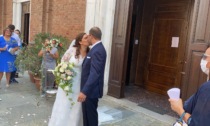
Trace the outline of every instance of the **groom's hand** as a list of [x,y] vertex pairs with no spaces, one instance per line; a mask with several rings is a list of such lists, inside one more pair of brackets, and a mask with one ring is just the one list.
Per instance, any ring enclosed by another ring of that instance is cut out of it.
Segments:
[[80,102],[84,102],[86,98],[86,95],[83,93],[81,91],[78,97],[78,100],[76,101]]

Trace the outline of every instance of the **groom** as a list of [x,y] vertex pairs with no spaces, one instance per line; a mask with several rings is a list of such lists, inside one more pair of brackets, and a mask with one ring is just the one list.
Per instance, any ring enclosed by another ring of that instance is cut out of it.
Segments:
[[106,52],[104,47],[101,41],[101,38],[102,34],[100,28],[96,27],[94,27],[89,30],[89,35],[87,39],[88,43],[92,46],[84,61],[82,67],[81,86],[81,91],[78,97],[78,102],[82,102],[83,120],[84,126],[98,126],[98,112],[97,114],[98,100],[100,98],[102,98],[103,93],[104,77],[104,73],[106,58]]

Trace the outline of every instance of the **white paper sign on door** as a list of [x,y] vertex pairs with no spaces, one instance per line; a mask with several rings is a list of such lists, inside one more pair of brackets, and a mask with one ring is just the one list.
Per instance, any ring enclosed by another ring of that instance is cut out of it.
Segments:
[[173,47],[178,48],[179,42],[179,37],[172,37],[172,42],[171,47]]

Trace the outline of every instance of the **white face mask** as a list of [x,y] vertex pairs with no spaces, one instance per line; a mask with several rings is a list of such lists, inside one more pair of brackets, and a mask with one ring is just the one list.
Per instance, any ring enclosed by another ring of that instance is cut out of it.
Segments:
[[55,44],[51,44],[52,47],[55,47]]
[[206,66],[208,62],[209,61],[207,61],[203,59],[201,59],[201,64],[200,62],[201,69],[205,74],[209,75],[209,68],[206,67]]

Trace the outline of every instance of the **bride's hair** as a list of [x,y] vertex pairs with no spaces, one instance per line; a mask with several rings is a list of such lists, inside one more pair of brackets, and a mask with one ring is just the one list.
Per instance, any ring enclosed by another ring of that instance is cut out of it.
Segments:
[[[75,39],[75,45],[72,47],[76,47],[76,51],[75,58],[79,58],[81,46],[79,42],[81,41],[83,37],[86,33],[81,33],[77,35]],[[87,48],[87,53],[89,50],[89,48]]]

